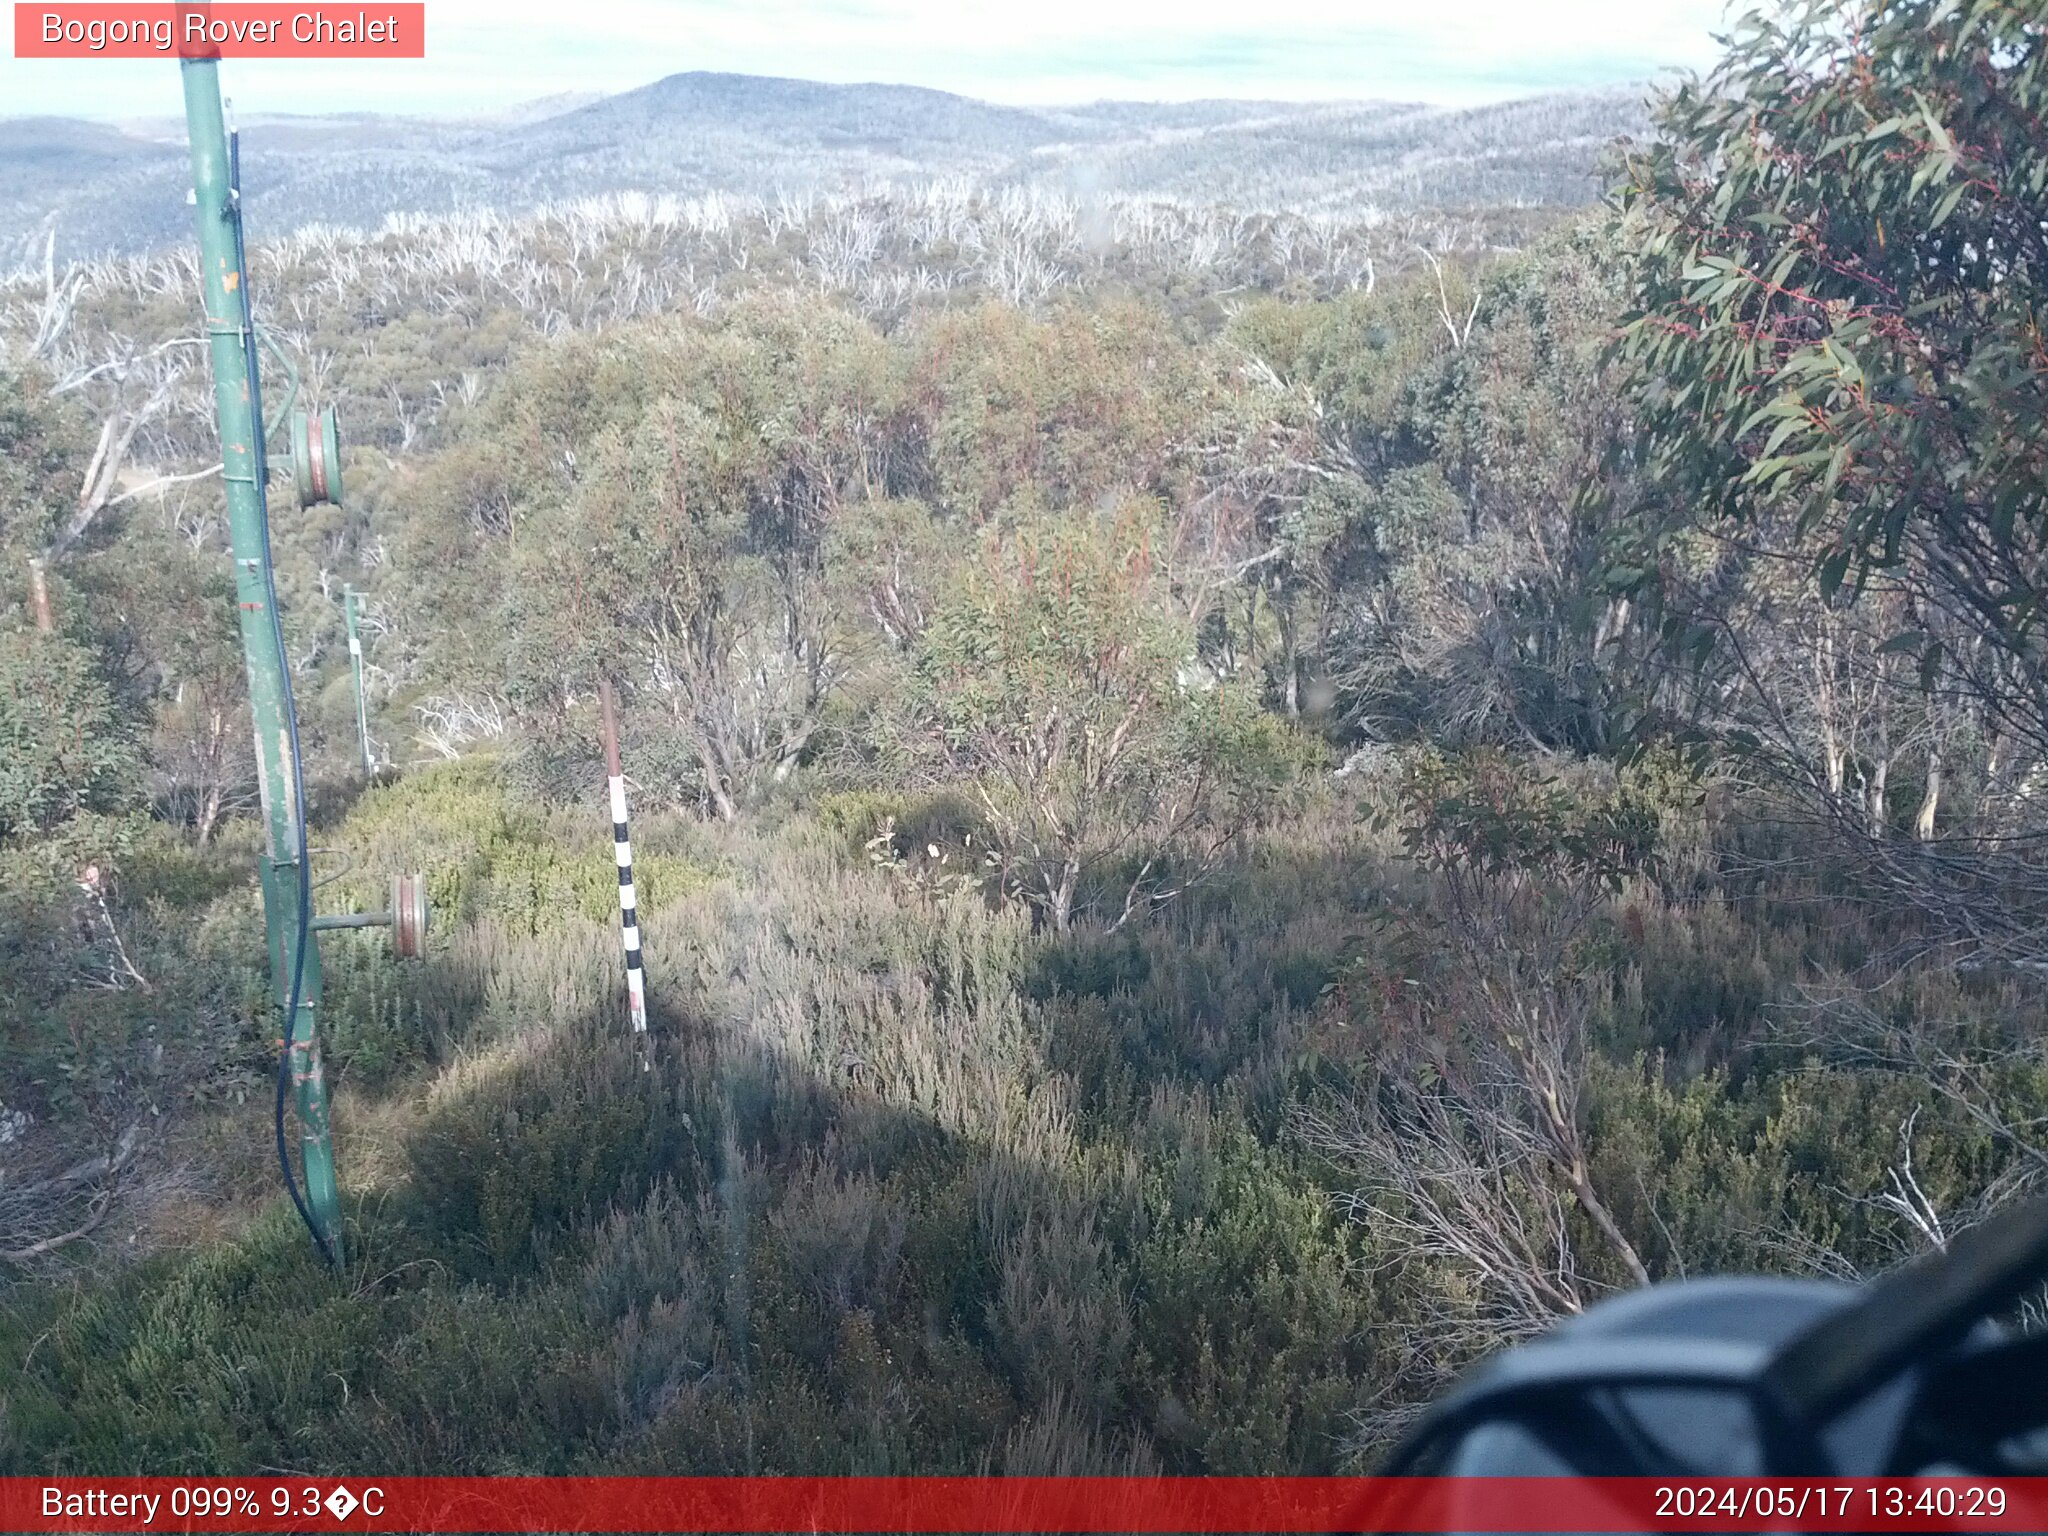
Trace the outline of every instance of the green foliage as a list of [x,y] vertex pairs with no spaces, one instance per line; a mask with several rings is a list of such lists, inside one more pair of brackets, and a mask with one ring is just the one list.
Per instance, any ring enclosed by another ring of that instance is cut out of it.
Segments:
[[1342,1463],[1331,1433],[1353,1402],[1353,1375],[1372,1364],[1371,1292],[1355,1284],[1355,1252],[1319,1191],[1304,1186],[1245,1130],[1242,1107],[1225,1102],[1214,1110],[1161,1094],[1139,1134],[1146,1156],[1149,1233],[1135,1260],[1138,1374],[1154,1395],[1150,1411],[1162,1451],[1176,1468],[1212,1475],[1255,1475],[1278,1465],[1334,1472]]
[[139,766],[128,722],[120,712],[91,651],[64,635],[27,629],[0,630],[0,837],[21,837],[52,830],[84,810],[115,810],[134,796]]
[[[414,775],[365,795],[334,835],[361,854],[416,843],[452,882],[435,960],[411,971],[329,946],[339,1133],[354,1180],[356,1267],[337,1283],[321,1277],[265,1184],[269,1214],[224,1238],[83,1287],[15,1286],[0,1307],[0,1361],[29,1360],[8,1378],[0,1444],[13,1462],[49,1467],[391,1466],[406,1471],[557,1471],[1344,1470],[1372,1445],[1353,1424],[1366,1393],[1404,1377],[1417,1306],[1441,1321],[1471,1303],[1454,1275],[1398,1263],[1400,1249],[1331,1210],[1328,1169],[1303,1157],[1284,1135],[1290,1107],[1373,1066],[1388,1022],[1336,957],[1364,946],[1399,964],[1373,914],[1400,877],[1339,805],[1257,832],[1164,923],[1041,935],[973,898],[910,902],[868,865],[859,845],[891,817],[932,836],[949,809],[879,792],[833,800],[821,821],[739,831],[645,910],[658,1021],[648,1068],[618,1018],[616,930],[579,913],[533,928],[510,880],[541,847],[576,848],[552,813],[511,800],[488,762]],[[1803,1240],[1864,1266],[1899,1252],[1898,1225],[1828,1192],[1879,1189],[1925,1083],[1876,1065],[1812,1058],[1682,1070],[1679,1057],[1715,1035],[1754,1042],[1799,975],[1802,935],[1746,955],[1727,909],[1649,907],[1573,958],[1610,996],[1584,1101],[1593,1176],[1656,1265],[1785,1267]],[[1545,881],[1614,856],[1613,792],[1566,789],[1493,762],[1433,780],[1449,826],[1508,824],[1494,853]],[[123,913],[227,901],[245,938],[255,915],[246,890],[158,831],[122,853]],[[2012,1156],[1963,1115],[1925,1108],[1913,1128],[1917,1167],[1941,1200],[1966,1203]],[[457,1014],[428,1052],[372,1039],[373,995]],[[139,1020],[190,1018],[187,998],[128,993]],[[1998,1102],[2019,1105],[2039,1082],[2015,1067]],[[1631,791],[1653,806],[1684,795],[1655,778]],[[1901,1017],[1976,1005],[1929,993]],[[651,846],[678,834],[654,816]]]
[[231,566],[223,555],[146,525],[122,527],[118,539],[68,564],[74,590],[65,610],[81,610],[97,628],[95,639],[127,713],[150,724],[146,736],[139,732],[150,802],[164,819],[192,826],[202,841],[211,837],[224,816],[255,805],[256,770]]
[[[550,810],[510,795],[500,764],[474,758],[429,768],[365,792],[347,823],[342,849],[351,869],[335,887],[340,905],[375,910],[388,898],[384,883],[392,872],[420,870],[426,874],[434,923],[448,926],[491,920],[519,934],[538,935],[578,918],[597,923],[617,916],[618,890],[609,816],[599,789],[586,794],[582,812]],[[642,905],[656,908],[708,876],[703,868],[643,837],[634,864]]]
[[1126,504],[1112,517],[1078,514],[1032,520],[1007,535],[993,536],[925,630],[917,655],[916,724],[930,723],[940,764],[977,785],[994,839],[1000,882],[1042,908],[1062,932],[1070,925],[1085,882],[1125,866],[1134,871],[1123,912],[1154,899],[1163,882],[1200,876],[1202,862],[1268,809],[1299,760],[1282,728],[1232,688],[1203,693],[1184,682],[1180,668],[1193,651],[1193,636],[1160,609],[1156,513],[1142,504]]
[[516,1041],[452,1079],[472,1078],[467,1091],[430,1107],[408,1145],[409,1187],[423,1222],[461,1272],[510,1280],[549,1260],[557,1243],[569,1241],[615,1205],[635,1205],[665,1173],[687,1165],[689,1117],[676,1105],[670,1084],[643,1065],[640,1051],[628,1040],[598,1042],[571,1036],[541,1041]]
[[[1082,738],[1101,738],[1103,751],[1125,720],[1148,721],[1169,709],[1177,686],[1172,670],[1191,639],[1162,617],[1150,597],[1158,575],[1153,550],[1158,528],[1149,508],[1130,503],[1111,520],[1084,515],[1042,521],[991,541],[927,631],[919,660],[922,688],[948,742],[964,742],[990,732],[1018,737],[1050,719],[1071,715]],[[1089,762],[1074,761],[1074,772],[1089,772]],[[1126,728],[1125,736],[1154,734]]]
[[6,607],[26,606],[26,559],[42,552],[58,530],[65,509],[75,501],[88,450],[76,417],[49,397],[50,382],[39,369],[0,367],[0,561],[4,561]]
[[[1412,280],[1389,286],[1390,291],[1350,295],[1321,304],[1286,304],[1270,300],[1248,306],[1233,328],[1232,338],[1288,378],[1307,383],[1336,416],[1353,444],[1379,467],[1392,467],[1408,451],[1407,422],[1415,379],[1430,370],[1444,354],[1445,335],[1435,313],[1437,297],[1426,281]],[[1461,315],[1472,296],[1461,290]]]
[[[196,860],[169,830],[137,816],[83,815],[47,838],[0,849],[0,974],[6,978],[10,1006],[0,1012],[0,1102],[102,1135],[153,1122],[189,1103],[236,1091],[244,1076],[250,988],[260,984],[260,935],[245,873],[232,875]],[[232,911],[224,930],[212,918]]]
[[[5,1391],[7,1452],[42,1465],[297,1465],[461,1469],[972,1471],[990,1463],[1015,1469],[1251,1468],[1275,1456],[1330,1467],[1346,1400],[1343,1346],[1361,1335],[1362,1301],[1341,1294],[1345,1246],[1314,1184],[1243,1128],[1243,1109],[1178,1098],[1133,1125],[1121,1094],[1099,1102],[1084,1138],[1054,1106],[1073,1090],[1037,1042],[1090,1029],[1084,1002],[1054,980],[1027,1009],[1024,981],[1039,952],[1015,919],[968,902],[928,908],[894,902],[839,829],[742,842],[747,878],[675,886],[649,914],[653,993],[688,1022],[651,1040],[651,1069],[614,1016],[550,1008],[596,972],[616,988],[616,934],[570,927],[510,937],[492,914],[506,804],[484,813],[488,767],[460,765],[373,792],[338,833],[352,847],[403,834],[481,841],[487,856],[426,974],[379,983],[431,993],[437,972],[487,964],[489,996],[452,1060],[399,1063],[419,1102],[381,1101],[392,1152],[366,1163],[358,963],[329,948],[343,1142],[360,1179],[354,1269],[330,1292],[282,1219],[263,1219],[216,1249],[129,1273],[84,1299],[20,1288],[0,1311],[0,1352],[35,1357]],[[1144,939],[1161,984],[1128,1013],[1138,1104],[1158,1076],[1230,1077],[1268,1056],[1247,1026],[1284,993],[1231,980],[1265,945],[1230,922],[1249,892],[1195,893],[1215,998],[1191,1009],[1163,932]],[[762,949],[758,908],[766,893],[789,938]],[[204,894],[165,851],[157,889]],[[1257,901],[1266,911],[1292,883],[1276,868]],[[302,1326],[280,1333],[275,1308],[290,1291]],[[1243,1331],[1248,1287],[1261,1331]],[[1140,1182],[1135,1155],[1162,1171]]]
[[1625,351],[1658,386],[1644,397],[1644,422],[1675,500],[1749,518],[1789,503],[1816,533],[1825,592],[1915,557],[1927,559],[1952,599],[2014,638],[2030,630],[2040,610],[2039,559],[2048,528],[2048,445],[2038,311],[2048,267],[2034,216],[2048,173],[2039,124],[2048,93],[2038,18],[2001,0],[1922,0],[1843,7],[1813,1],[1744,20],[1728,55],[1707,79],[1678,89],[1661,107],[1661,133],[1626,158],[1618,187],[1636,292]]
[[[1872,271],[1931,295],[1906,323],[1961,358],[1951,228],[2022,272],[2002,202],[1970,178],[2017,143],[1992,96],[2032,79],[2034,44],[1984,47],[1989,10],[1889,7],[1859,45],[1938,82],[1927,112],[1853,143],[1812,145],[1809,122],[1898,87],[1824,72],[1807,106],[1768,77],[1782,29],[1666,114],[1692,138],[1642,152],[1627,272],[1595,222],[1499,262],[1418,264],[1327,302],[1252,301],[1205,339],[1217,296],[1189,275],[1169,311],[1138,304],[934,306],[887,329],[817,293],[736,284],[717,305],[542,338],[468,291],[441,313],[365,306],[330,366],[389,453],[351,459],[357,507],[277,524],[285,602],[314,762],[322,912],[379,909],[392,871],[424,869],[437,919],[426,959],[395,961],[366,933],[326,941],[323,1016],[356,1267],[319,1276],[271,1184],[261,1115],[271,1039],[231,605],[206,487],[170,519],[109,517],[62,573],[67,631],[0,630],[0,1117],[19,1108],[51,1159],[147,1116],[176,1139],[116,1206],[133,1246],[91,1236],[0,1297],[0,1462],[51,1469],[672,1472],[1329,1472],[1357,1467],[1397,1413],[1513,1323],[1476,1271],[1417,1240],[1407,1204],[1301,1128],[1322,1105],[1410,1108],[1393,1166],[1461,1155],[1543,1230],[1587,1301],[1633,1272],[1881,1267],[1919,1241],[1882,1199],[1906,1146],[1929,1196],[1961,1223],[2034,1162],[2041,1005],[2025,979],[1961,986],[1894,961],[1892,919],[1843,904],[1835,865],[1708,796],[1693,756],[1637,749],[1686,704],[1633,605],[1664,578],[1712,570],[1711,541],[1631,519],[1675,486],[1641,480],[1637,412],[1662,429],[1728,383],[1639,399],[1626,370],[1731,366],[1814,407],[1799,433],[1858,410],[1855,381],[1716,349],[1764,312],[1669,228],[1854,250],[1865,269],[1781,276],[1768,313],[1822,325],[1812,347],[1906,343],[1850,290]],[[0,551],[38,544],[77,483],[79,431],[34,382],[0,398]],[[619,691],[653,1032],[630,1038],[593,693],[607,675]],[[370,785],[321,772],[350,728],[335,617],[313,584],[339,576],[370,592],[374,730],[406,769]],[[1991,403],[1901,397],[1900,416],[2008,429],[2028,473],[2015,310],[1999,292],[1963,375]],[[1603,351],[1631,275],[1708,326],[1619,364]],[[1909,209],[1968,181],[1942,218],[1836,210],[1776,143],[1855,169]],[[1872,517],[1906,460],[1846,462],[1824,519]],[[1776,428],[1723,399],[1703,424],[1750,469]],[[1912,492],[1951,506],[1980,496],[1965,453]],[[1992,71],[1975,87],[1903,31],[1905,15]],[[1735,168],[1725,204],[1679,205],[1710,150]],[[1915,175],[1942,129],[1956,167]],[[159,1173],[191,1157],[204,1200]]]
[[1091,308],[1065,307],[1037,322],[1008,307],[991,305],[931,320],[919,334],[913,391],[930,402],[930,471],[940,504],[974,522],[992,515],[1026,486],[1038,487],[1056,508],[1091,506],[1103,497],[1169,493],[1185,479],[1174,448],[1207,404],[1201,366],[1152,309],[1112,302]]
[[1655,805],[1629,786],[1591,794],[1552,782],[1497,752],[1477,751],[1455,761],[1432,752],[1419,755],[1409,763],[1398,790],[1401,833],[1412,857],[1424,868],[1489,876],[1512,876],[1619,890],[1628,878],[1653,867],[1659,822]]
[[1451,747],[1483,743],[1607,754],[1623,750],[1640,731],[1655,693],[1640,638],[1601,581],[1635,481],[1629,403],[1603,355],[1620,299],[1608,231],[1589,223],[1559,229],[1526,253],[1475,269],[1422,267],[1372,293],[1320,305],[1251,307],[1231,336],[1273,372],[1258,407],[1260,513],[1284,562],[1261,567],[1254,579],[1270,591],[1280,644],[1341,725],[1374,741],[1420,737]]

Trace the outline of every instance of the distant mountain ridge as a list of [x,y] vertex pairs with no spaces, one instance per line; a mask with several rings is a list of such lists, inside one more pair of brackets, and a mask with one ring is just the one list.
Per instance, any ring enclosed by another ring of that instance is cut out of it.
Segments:
[[[509,211],[601,192],[710,193],[844,192],[887,183],[945,178],[1087,195],[1153,196],[1230,205],[1248,212],[1577,205],[1596,197],[1596,162],[1605,143],[1648,126],[1642,92],[1562,93],[1466,110],[1387,102],[1102,102],[1054,109],[1003,106],[918,86],[859,85],[697,72],[594,101],[571,96],[466,121],[360,115],[250,118],[244,125],[244,165],[256,237],[317,223],[376,228],[391,213],[440,213],[474,205]],[[151,123],[130,131],[78,119],[0,118],[0,265],[37,253],[53,223],[64,256],[144,250],[186,238],[184,150],[176,123]]]

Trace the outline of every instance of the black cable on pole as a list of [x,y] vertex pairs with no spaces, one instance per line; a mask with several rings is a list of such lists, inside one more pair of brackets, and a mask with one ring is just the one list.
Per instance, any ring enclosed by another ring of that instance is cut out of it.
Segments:
[[275,1086],[274,1129],[277,1156],[290,1198],[321,1256],[331,1265],[334,1253],[313,1218],[291,1164],[285,1129],[285,1108],[311,922],[311,888],[309,850],[299,730],[287,648],[279,610],[271,551],[268,511],[267,431],[261,400],[259,366],[242,209],[238,130],[229,134],[229,181],[243,324],[247,386],[254,430],[254,478],[264,551],[265,596],[278,655],[287,733],[295,841],[294,853],[297,894],[294,957]]

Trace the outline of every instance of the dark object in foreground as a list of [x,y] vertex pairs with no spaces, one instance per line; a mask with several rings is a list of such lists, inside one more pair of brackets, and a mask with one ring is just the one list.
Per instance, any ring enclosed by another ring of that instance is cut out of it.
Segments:
[[1491,1359],[1435,1407],[1388,1461],[1387,1475],[1532,1476],[1893,1476],[2036,1475],[2048,1470],[2048,1333],[2013,1334],[1992,1319],[2028,1296],[2048,1274],[2048,1202],[2033,1203],[1967,1234],[1948,1249],[1861,1289],[1817,1280],[1747,1278],[1677,1282],[1612,1299],[1540,1340]]

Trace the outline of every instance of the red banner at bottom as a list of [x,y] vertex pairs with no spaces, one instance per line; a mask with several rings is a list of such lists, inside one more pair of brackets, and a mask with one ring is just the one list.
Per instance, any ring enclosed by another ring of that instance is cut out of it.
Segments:
[[1137,1478],[266,1478],[0,1478],[0,1531],[20,1532],[865,1533],[1757,1532],[2048,1531],[2048,1479],[1927,1479]]

